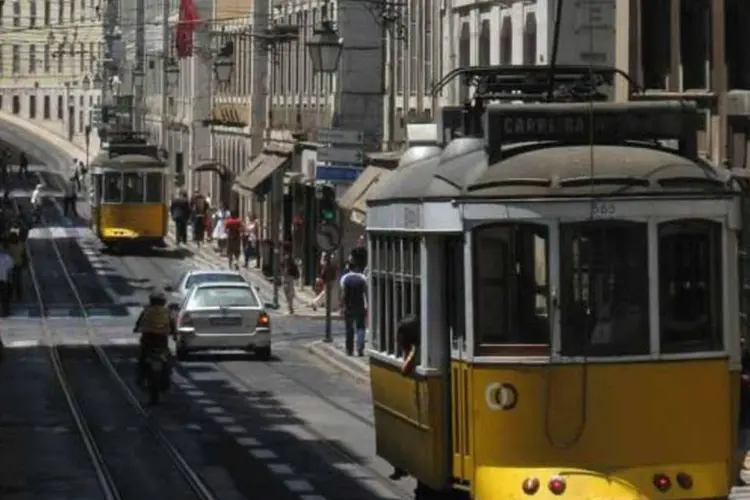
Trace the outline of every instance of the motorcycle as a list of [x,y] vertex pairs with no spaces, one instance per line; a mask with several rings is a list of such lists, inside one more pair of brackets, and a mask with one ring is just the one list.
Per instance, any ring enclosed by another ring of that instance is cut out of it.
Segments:
[[144,371],[144,388],[147,392],[149,397],[149,404],[158,404],[160,400],[161,394],[166,392],[169,388],[171,376],[171,354],[168,348],[154,349],[146,356]]

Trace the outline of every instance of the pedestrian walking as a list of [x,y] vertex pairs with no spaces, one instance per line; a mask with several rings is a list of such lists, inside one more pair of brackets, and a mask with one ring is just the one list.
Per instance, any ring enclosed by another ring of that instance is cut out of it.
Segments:
[[300,275],[299,269],[295,260],[291,254],[292,253],[287,251],[283,261],[282,272],[282,282],[283,290],[288,306],[288,311],[290,315],[294,315],[295,285],[296,281],[299,279]]
[[206,219],[208,212],[208,205],[204,196],[197,190],[196,190],[191,200],[191,208],[193,224],[193,240],[199,248],[203,242],[206,228]]
[[28,265],[28,256],[24,245],[20,235],[20,229],[15,227],[9,233],[7,241],[7,251],[13,261],[13,266],[10,273],[9,280],[9,295],[12,300],[19,301],[23,299],[23,285],[22,281],[23,271]]
[[13,259],[8,253],[7,246],[7,242],[5,240],[0,247],[0,317],[6,317],[9,315],[10,295],[11,290],[9,281],[12,268],[13,268]]
[[316,281],[315,287],[317,294],[310,303],[310,307],[315,311],[325,302],[327,293],[326,283],[336,280],[337,268],[335,261],[335,254],[332,253],[322,252],[319,264],[319,275]]
[[187,193],[185,190],[181,190],[177,198],[174,199],[170,207],[170,213],[176,228],[176,239],[178,244],[187,244],[187,228],[190,216],[190,203],[187,197]]
[[353,262],[349,271],[340,279],[342,312],[345,324],[345,348],[347,355],[352,356],[356,342],[357,356],[364,356],[365,338],[365,325],[368,305],[367,300],[367,280],[362,272],[362,268]]
[[237,269],[239,268],[239,260],[241,251],[242,237],[244,230],[244,225],[242,221],[239,217],[239,211],[233,210],[223,222],[226,239],[226,244],[228,263],[229,267]]
[[19,159],[19,179],[23,179],[28,176],[28,170],[29,162],[27,157],[25,153],[21,152]]
[[31,199],[32,211],[33,209],[32,217],[34,222],[38,222],[41,218],[41,209],[43,200],[43,196],[42,191],[44,186],[41,184],[37,184],[37,185],[32,193]]
[[77,209],[76,211],[77,198],[76,183],[74,178],[71,178],[65,188],[66,189],[63,200],[64,216],[70,216],[77,217]]

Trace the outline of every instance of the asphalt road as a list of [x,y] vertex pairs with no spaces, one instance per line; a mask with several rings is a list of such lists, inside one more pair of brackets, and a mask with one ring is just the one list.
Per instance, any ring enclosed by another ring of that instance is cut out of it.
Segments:
[[[88,343],[100,344],[132,391],[139,394],[132,383],[137,349],[131,327],[151,288],[177,279],[180,274],[197,265],[188,252],[166,249],[138,256],[105,255],[83,220],[64,216],[53,202],[44,207],[45,227],[34,228],[27,243],[37,277],[38,291],[26,276],[23,302],[14,305],[11,317],[3,321],[1,334],[7,347],[0,373],[0,499],[103,499],[88,457],[54,375],[45,344],[56,343],[71,385],[122,498],[194,498],[146,428],[148,423],[129,406],[93,355]],[[275,359],[262,363],[246,353],[194,356],[177,367],[174,386],[161,405],[150,410],[148,422],[157,426],[219,499],[274,498],[278,500],[375,499],[411,498],[411,482],[391,483],[386,477],[391,468],[375,456],[369,390],[310,357],[303,346],[324,334],[322,320],[273,315]],[[35,179],[16,185],[19,205],[26,206]],[[41,320],[45,320],[50,332],[45,333]],[[73,281],[77,295],[66,281]],[[51,184],[48,172],[44,182]]]

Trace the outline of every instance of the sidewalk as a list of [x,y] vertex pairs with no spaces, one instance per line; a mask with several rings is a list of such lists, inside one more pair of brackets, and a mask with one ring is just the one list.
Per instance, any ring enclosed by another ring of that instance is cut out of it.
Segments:
[[[226,256],[221,255],[213,243],[206,242],[199,248],[193,243],[189,241],[187,247],[193,254],[195,258],[202,261],[215,269],[229,269]],[[306,287],[298,287],[294,289],[296,294],[295,303],[295,317],[325,318],[325,306],[319,307],[315,311],[310,305],[315,296],[313,290]],[[271,302],[273,295],[273,281],[262,274],[261,269],[251,268],[245,269],[240,266],[239,270],[245,277],[259,288],[264,301]],[[288,308],[283,291],[279,289],[279,314],[288,314]],[[165,241],[172,246],[176,246],[174,224],[170,222],[170,226]],[[333,316],[336,319],[340,318],[338,312],[334,311]]]

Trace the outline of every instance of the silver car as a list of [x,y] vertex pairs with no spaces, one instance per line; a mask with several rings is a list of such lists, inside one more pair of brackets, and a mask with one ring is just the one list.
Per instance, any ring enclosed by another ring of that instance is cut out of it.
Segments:
[[169,301],[171,309],[176,309],[184,300],[191,288],[197,285],[205,283],[230,282],[231,283],[248,283],[243,275],[238,272],[229,270],[210,270],[191,270],[184,273],[177,281],[175,286],[170,285],[164,288],[170,293]]
[[266,360],[271,357],[271,328],[269,316],[254,287],[246,282],[204,282],[189,289],[177,313],[177,325],[178,329],[177,352],[178,359],[185,359],[190,352],[204,350],[241,349],[254,351],[257,357]]

